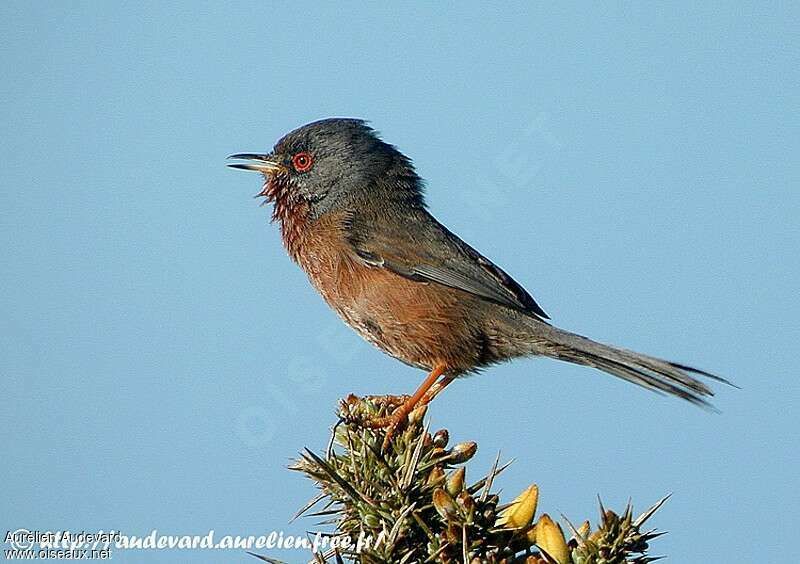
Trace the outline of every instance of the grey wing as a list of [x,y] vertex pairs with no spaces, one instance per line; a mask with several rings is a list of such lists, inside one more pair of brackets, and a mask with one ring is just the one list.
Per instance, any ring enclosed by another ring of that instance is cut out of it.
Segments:
[[504,271],[450,231],[424,210],[416,210],[414,214],[401,218],[382,217],[378,220],[355,216],[350,224],[350,241],[359,257],[370,265],[385,268],[409,279],[424,282],[432,282],[463,291],[482,298],[528,314],[542,321],[549,318],[529,293]]

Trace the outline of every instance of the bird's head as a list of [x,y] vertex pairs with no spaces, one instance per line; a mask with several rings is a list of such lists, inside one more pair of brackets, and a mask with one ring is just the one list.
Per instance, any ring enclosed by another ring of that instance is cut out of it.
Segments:
[[366,202],[400,200],[419,205],[424,205],[421,192],[421,183],[409,159],[392,146],[381,140],[373,129],[360,119],[330,118],[307,124],[287,134],[276,143],[272,151],[266,154],[242,153],[228,157],[249,162],[229,164],[232,168],[260,172],[265,176],[264,188],[258,195],[275,204],[275,217],[282,219],[302,208],[314,218],[340,206],[359,206]]

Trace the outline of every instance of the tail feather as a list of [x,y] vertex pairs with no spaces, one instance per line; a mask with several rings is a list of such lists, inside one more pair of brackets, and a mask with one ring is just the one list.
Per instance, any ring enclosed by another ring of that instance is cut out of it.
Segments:
[[716,381],[732,385],[725,379],[699,369],[597,342],[582,336],[565,331],[548,325],[545,330],[539,329],[539,337],[545,339],[545,343],[538,339],[537,353],[576,364],[593,367],[643,387],[658,392],[676,396],[706,409],[714,409],[707,398],[714,396],[714,391],[703,382],[693,377],[691,373],[698,374]]

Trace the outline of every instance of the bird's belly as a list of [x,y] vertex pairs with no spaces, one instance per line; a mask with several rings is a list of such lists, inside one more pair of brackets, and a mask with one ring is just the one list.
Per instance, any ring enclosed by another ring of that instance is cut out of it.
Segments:
[[424,369],[431,369],[431,362],[426,362],[422,355],[413,353],[407,343],[403,344],[403,339],[393,332],[389,325],[399,323],[392,319],[388,325],[386,318],[381,321],[376,320],[375,316],[364,312],[362,308],[353,306],[349,304],[339,304],[336,306],[332,306],[339,316],[357,333],[368,342],[388,354],[410,365]]
[[474,314],[465,302],[465,298],[450,289],[437,285],[411,281],[384,269],[366,266],[350,256],[324,260],[306,270],[312,283],[326,301],[348,325],[366,340],[393,357],[415,367],[430,370],[443,361],[457,373],[471,371],[477,364],[481,338],[477,335],[477,325],[472,318]]
[[447,364],[453,373],[468,372],[481,364],[481,360],[486,353],[486,340],[481,328],[480,309],[469,295],[440,285],[413,281],[385,269],[366,265],[352,252],[341,231],[338,218],[331,217],[306,227],[296,247],[295,259],[307,274],[312,284],[342,319],[366,340],[390,355],[410,365],[430,370],[441,363]]

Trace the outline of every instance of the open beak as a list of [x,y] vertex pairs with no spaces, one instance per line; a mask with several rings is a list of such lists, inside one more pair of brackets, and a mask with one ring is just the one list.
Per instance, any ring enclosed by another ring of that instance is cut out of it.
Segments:
[[260,172],[266,174],[273,174],[285,171],[285,167],[279,163],[275,156],[271,154],[263,154],[241,153],[228,156],[227,159],[236,159],[254,161],[250,163],[236,163],[226,165],[231,168],[250,171]]

